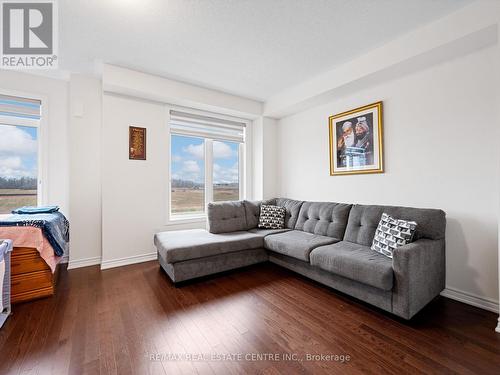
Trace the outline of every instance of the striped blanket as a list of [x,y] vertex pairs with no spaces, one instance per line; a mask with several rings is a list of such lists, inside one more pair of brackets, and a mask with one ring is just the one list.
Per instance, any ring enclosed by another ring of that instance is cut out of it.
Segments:
[[68,252],[69,244],[69,222],[63,214],[59,212],[53,212],[55,213],[37,214],[14,214],[0,220],[0,226],[30,226],[40,228],[42,229],[43,233],[54,250],[55,254],[58,256],[62,256]]

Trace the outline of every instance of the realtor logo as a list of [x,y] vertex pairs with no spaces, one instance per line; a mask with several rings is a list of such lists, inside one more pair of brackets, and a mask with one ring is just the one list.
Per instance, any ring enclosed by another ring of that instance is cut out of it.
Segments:
[[2,46],[1,67],[8,69],[46,69],[57,68],[57,32],[57,21],[56,4],[52,1],[43,1],[30,3],[15,1],[1,1],[2,37]]

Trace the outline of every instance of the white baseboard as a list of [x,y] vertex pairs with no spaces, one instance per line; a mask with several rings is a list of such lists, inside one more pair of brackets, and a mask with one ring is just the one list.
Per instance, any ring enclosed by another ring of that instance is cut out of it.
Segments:
[[148,253],[129,257],[121,258],[111,260],[101,261],[101,270],[117,267],[140,263],[157,259],[157,251],[152,253]]
[[500,333],[500,318],[499,316],[498,323],[498,324],[495,330],[497,333]]
[[68,270],[73,269],[90,266],[97,265],[101,263],[101,258],[99,255],[98,257],[94,257],[82,259],[73,260],[69,260],[68,265]]
[[[482,297],[465,292],[450,288],[446,288],[441,294],[442,296],[477,307],[490,311],[497,313],[499,313],[499,302],[488,298]],[[500,329],[500,321],[499,323],[499,327],[497,327],[497,330]]]
[[110,260],[102,261],[101,257],[94,257],[82,259],[74,260],[69,260],[68,269],[73,269],[90,266],[97,265],[101,265],[102,270],[116,267],[129,265],[149,261],[157,259],[157,253],[155,252],[153,253],[143,254],[134,256],[116,259]]

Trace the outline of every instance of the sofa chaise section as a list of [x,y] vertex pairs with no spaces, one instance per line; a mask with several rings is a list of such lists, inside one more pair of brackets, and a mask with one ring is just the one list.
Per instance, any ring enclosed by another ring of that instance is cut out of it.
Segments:
[[157,247],[159,254],[163,256],[168,263],[175,263],[183,261],[217,255],[249,249],[263,248],[263,237],[256,234],[245,231],[239,231],[228,233],[214,234],[202,229],[192,229],[190,230],[174,231],[162,232],[155,235],[154,242]]
[[154,243],[157,248],[159,262],[170,277],[175,282],[180,282],[258,263],[267,261],[268,257],[263,245],[263,237],[246,231],[240,231],[228,233],[214,234],[202,229],[191,229],[193,230],[171,231],[157,233],[154,238]]
[[[175,283],[247,266],[269,260],[264,245],[265,237],[292,230],[295,226],[302,202],[284,198],[278,198],[265,201],[242,201],[210,203],[207,208],[207,230],[200,229],[162,232],[155,234],[154,243],[158,252],[158,259],[163,269]],[[261,204],[279,205],[286,208],[286,228],[274,230],[257,228]]]

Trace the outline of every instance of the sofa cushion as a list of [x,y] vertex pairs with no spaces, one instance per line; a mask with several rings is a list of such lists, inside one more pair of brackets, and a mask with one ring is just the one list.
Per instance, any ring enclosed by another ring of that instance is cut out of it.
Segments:
[[247,229],[247,224],[245,208],[243,201],[228,201],[226,202],[213,202],[209,203],[207,208],[208,228],[209,232],[215,234],[239,231],[243,231]]
[[291,230],[287,228],[279,229],[264,229],[256,228],[254,229],[249,230],[249,232],[253,233],[262,237],[265,237],[269,235],[272,235],[289,231]]
[[370,247],[356,244],[350,242],[342,241],[331,245],[318,247],[311,252],[310,257],[310,261],[312,265],[341,276],[384,290],[391,290],[393,286],[393,275],[392,260],[385,256],[370,249]]
[[281,229],[285,227],[284,223],[286,212],[286,208],[274,205],[267,205],[261,204],[261,210],[259,220],[258,228],[265,229]]
[[[285,227],[290,229],[294,229],[298,218],[299,212],[301,207],[304,202],[285,198],[276,198],[274,201],[277,206],[284,207],[286,210],[285,223]],[[272,202],[267,204],[273,204]]]
[[155,234],[154,239],[154,244],[167,263],[174,263],[187,260],[201,258],[226,253],[250,249],[254,249],[263,247],[263,237],[249,232],[243,231],[227,233],[214,234],[202,229],[193,229],[191,230],[169,231]]
[[371,246],[377,226],[384,212],[391,216],[404,220],[415,221],[418,225],[414,236],[414,240],[425,238],[435,240],[444,239],[445,235],[446,220],[444,211],[437,209],[424,209],[404,207],[367,205],[354,205],[350,212],[344,240],[366,246]]
[[393,253],[398,247],[403,246],[411,242],[414,236],[415,230],[417,226],[417,223],[413,221],[407,221],[394,218],[384,213],[383,214],[376,230],[372,244],[370,249],[380,253],[390,258],[393,258]]
[[343,239],[348,220],[350,210],[352,205],[348,204],[323,202],[304,202],[301,207],[295,229],[315,234],[332,237],[341,240]]
[[296,230],[292,230],[287,232],[265,236],[264,239],[264,244],[267,249],[305,261],[309,263],[309,254],[314,248],[325,245],[334,243],[338,241],[330,237],[323,236]]

